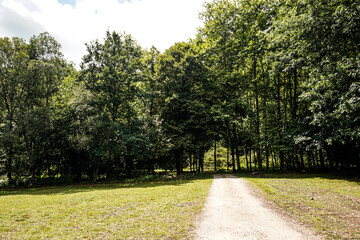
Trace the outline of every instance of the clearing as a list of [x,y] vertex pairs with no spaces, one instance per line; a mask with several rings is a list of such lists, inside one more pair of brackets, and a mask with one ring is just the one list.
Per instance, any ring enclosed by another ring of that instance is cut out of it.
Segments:
[[103,185],[56,187],[35,189],[13,190],[0,190],[0,239],[128,239],[190,239],[196,216],[201,212],[212,181],[212,175],[203,175],[204,179],[175,180],[162,182],[151,182]]

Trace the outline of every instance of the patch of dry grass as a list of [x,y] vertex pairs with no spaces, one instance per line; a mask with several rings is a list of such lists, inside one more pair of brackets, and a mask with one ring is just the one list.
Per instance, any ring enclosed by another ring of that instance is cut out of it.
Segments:
[[262,190],[262,192],[267,199],[275,203],[280,207],[304,223],[311,227],[316,231],[322,234],[328,239],[360,239],[360,178],[344,178],[331,174],[265,174],[260,177],[255,177],[248,175],[240,175]]

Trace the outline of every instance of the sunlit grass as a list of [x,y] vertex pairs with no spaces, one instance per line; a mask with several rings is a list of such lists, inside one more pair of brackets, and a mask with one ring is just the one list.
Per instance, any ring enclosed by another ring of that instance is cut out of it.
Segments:
[[200,213],[209,189],[212,178],[195,180],[177,180],[165,182],[152,182],[129,184],[100,185],[73,187],[60,187],[11,191],[0,191],[0,239],[109,239],[189,239],[194,226],[195,216]]
[[318,232],[325,235],[327,239],[360,239],[360,178],[342,178],[332,174],[264,174],[263,176],[257,177],[242,174],[241,176],[248,180],[263,191],[262,192],[267,199],[275,203],[302,222],[308,225]]

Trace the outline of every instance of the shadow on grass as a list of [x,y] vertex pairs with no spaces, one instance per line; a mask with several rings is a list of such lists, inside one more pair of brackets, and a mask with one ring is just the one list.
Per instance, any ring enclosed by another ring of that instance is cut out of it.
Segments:
[[311,173],[293,172],[259,172],[255,174],[250,173],[246,172],[235,173],[234,175],[238,177],[247,178],[267,178],[272,179],[276,178],[281,179],[312,179],[317,178],[333,180],[343,180],[351,182],[354,182],[360,185],[360,173],[354,172],[340,171],[342,172],[315,172]]
[[191,173],[187,173],[177,178],[171,179],[157,179],[153,181],[135,181],[130,183],[122,182],[105,183],[85,184],[75,185],[59,186],[41,187],[37,188],[15,189],[0,189],[0,197],[4,196],[15,195],[55,195],[57,194],[62,195],[79,193],[83,192],[87,192],[107,190],[123,189],[136,188],[149,188],[167,186],[179,186],[191,183],[197,180],[213,179],[212,174],[208,173],[201,173],[197,174]]

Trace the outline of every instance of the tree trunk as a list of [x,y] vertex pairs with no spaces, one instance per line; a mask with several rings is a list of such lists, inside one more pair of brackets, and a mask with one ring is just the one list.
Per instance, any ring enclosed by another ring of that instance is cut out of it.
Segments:
[[[233,144],[236,156],[236,166],[238,170],[239,172],[241,168],[240,163],[240,158],[239,147],[238,149],[239,142],[236,128],[236,124],[234,122],[233,125],[233,133],[234,137],[233,140]],[[236,172],[235,168],[234,166],[234,169]]]
[[293,109],[292,109],[293,120],[296,120],[297,116],[297,93],[298,81],[298,77],[297,70],[295,67],[294,72],[294,86],[293,103]]
[[125,165],[126,169],[126,174],[128,178],[131,178],[132,176],[132,172],[134,168],[133,163],[133,162],[132,158],[128,156],[128,158],[127,156],[125,161],[126,167]]
[[227,169],[229,172],[229,147],[227,147]]
[[179,149],[175,151],[175,157],[176,173],[178,177],[182,172],[182,166],[183,154],[183,150],[181,149]]
[[252,159],[251,154],[251,150],[250,148],[249,155],[249,167],[250,173],[252,170]]
[[258,158],[257,160],[258,156],[256,156],[256,152],[254,149],[253,154],[254,164],[254,168],[255,172],[257,170]]
[[215,137],[214,148],[214,170],[216,173],[217,169],[217,142]]
[[314,169],[318,169],[319,165],[319,162],[318,153],[316,149],[313,153],[313,163]]
[[301,169],[305,169],[304,157],[303,153],[300,153],[301,168]]
[[275,161],[277,160],[273,157],[275,156],[272,150],[270,153],[271,155],[271,157],[272,161],[271,159],[272,167],[273,172],[275,169],[275,164],[274,159]]
[[189,169],[191,173],[192,171],[192,154],[189,154]]
[[202,150],[200,149],[196,152],[198,152],[198,167],[197,172],[199,173],[204,171],[204,156],[205,152]]
[[194,171],[196,172],[198,168],[198,160],[196,156],[197,153],[195,152],[193,156],[193,160],[195,165]]
[[326,157],[328,161],[330,168],[330,169],[334,169],[334,165],[333,158],[331,152],[331,150],[329,146],[328,146],[325,148],[326,152]]
[[205,151],[201,150],[201,156],[200,154],[201,164],[201,172],[204,172],[204,163]]
[[324,159],[322,149],[320,149],[319,152],[320,165],[322,170],[326,169],[325,168],[325,166]]
[[312,161],[313,169],[317,169],[318,168],[318,164],[317,155],[316,151],[312,152],[311,151]]
[[284,171],[284,166],[285,168],[284,163],[284,155],[282,150],[280,150],[279,155],[280,169],[282,171]]
[[247,151],[245,147],[243,147],[245,157],[246,163],[246,168],[248,172],[249,170],[249,165],[248,160]]
[[269,151],[268,146],[267,144],[265,148],[266,156],[266,169],[269,170]]
[[236,156],[237,168],[239,172],[241,171],[240,158],[240,153],[239,148],[237,145],[235,149],[236,151]]
[[[260,116],[259,97],[259,93],[257,81],[257,60],[254,52],[253,67],[254,81],[255,99],[256,119],[255,123],[256,139],[258,144],[259,144],[261,140],[260,131]],[[257,159],[259,170],[263,169],[262,168],[262,166],[261,151],[260,146],[260,144],[257,150]]]
[[262,171],[262,159],[261,148],[260,145],[257,151],[258,169],[260,171]]
[[231,149],[232,163],[233,172],[235,173],[236,172],[235,165],[235,153],[233,144],[231,144]]
[[9,180],[12,179],[12,172],[13,156],[13,151],[12,146],[9,151],[8,157],[7,160],[7,177]]
[[312,162],[310,154],[310,151],[306,151],[306,156],[308,169],[312,169]]
[[50,157],[48,153],[45,154],[47,165],[48,177],[52,177],[53,173],[52,175],[51,166],[51,161]]
[[[277,112],[278,128],[278,132],[279,144],[281,148],[282,144],[282,134],[281,130],[283,126],[282,127],[281,120],[282,122],[281,111],[281,83],[280,76],[278,73],[277,78]],[[280,149],[279,152],[279,160],[280,170],[283,171],[284,169],[284,158],[282,150]],[[284,104],[284,108],[285,110],[285,106]]]
[[[9,180],[12,179],[13,161],[14,150],[13,148],[14,144],[12,142],[8,152],[7,163],[7,177]],[[12,122],[13,124],[12,118],[13,120],[12,114],[10,114],[10,118],[9,123],[10,121],[9,129],[10,127],[10,132],[14,131],[13,130]],[[10,111],[9,107],[8,110],[9,111]]]

